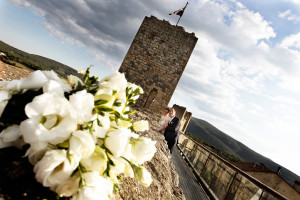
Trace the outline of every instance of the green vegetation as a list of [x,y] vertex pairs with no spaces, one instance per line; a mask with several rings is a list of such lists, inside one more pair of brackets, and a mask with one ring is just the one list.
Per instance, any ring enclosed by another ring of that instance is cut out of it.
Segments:
[[75,69],[63,64],[47,58],[41,56],[30,54],[10,46],[4,42],[0,41],[0,52],[6,53],[5,54],[5,56],[2,56],[2,61],[8,64],[19,67],[24,66],[30,68],[34,70],[52,70],[56,72],[59,76],[64,77],[71,74],[76,76],[80,76]]
[[241,162],[244,160],[242,160],[238,157],[228,153],[223,150],[216,147],[210,144],[204,140],[190,132],[186,131],[185,133],[186,135],[194,140],[200,144],[204,146],[208,149],[224,159],[230,162]]

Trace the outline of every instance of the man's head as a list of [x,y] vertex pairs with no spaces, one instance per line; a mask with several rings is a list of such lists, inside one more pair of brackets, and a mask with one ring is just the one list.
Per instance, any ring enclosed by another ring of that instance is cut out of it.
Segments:
[[176,114],[176,112],[174,108],[171,108],[169,112],[169,115],[171,118],[175,116]]
[[163,111],[163,115],[165,116],[169,114],[170,109],[169,108],[165,108]]

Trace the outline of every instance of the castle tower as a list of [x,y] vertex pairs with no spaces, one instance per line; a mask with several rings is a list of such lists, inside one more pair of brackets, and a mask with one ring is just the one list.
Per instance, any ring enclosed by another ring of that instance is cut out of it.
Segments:
[[168,104],[183,72],[195,46],[198,38],[196,38],[194,33],[186,33],[183,27],[171,25],[168,21],[160,20],[153,16],[145,18],[136,35],[120,67],[119,72],[124,73],[128,81],[141,86],[144,90],[144,94],[137,100],[136,105],[141,108],[146,108],[153,112],[161,112]]
[[185,132],[187,127],[189,123],[191,118],[192,118],[192,113],[187,111],[186,109],[187,108],[176,104],[175,103],[172,107],[174,108],[176,112],[176,116],[181,120],[181,125],[180,130],[183,134]]

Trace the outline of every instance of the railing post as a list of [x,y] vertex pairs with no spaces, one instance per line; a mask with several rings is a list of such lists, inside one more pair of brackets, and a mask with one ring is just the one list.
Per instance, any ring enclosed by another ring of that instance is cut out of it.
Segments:
[[236,177],[238,173],[236,170],[235,173],[230,184],[230,185],[224,198],[224,200],[227,198],[228,194],[231,189]]
[[209,154],[205,162],[205,164],[204,164],[200,174],[201,178],[203,176],[203,172],[206,165],[208,161],[211,154],[210,155],[210,151]]
[[259,200],[261,200],[262,197],[264,192],[264,189],[262,189],[262,192],[259,198]]

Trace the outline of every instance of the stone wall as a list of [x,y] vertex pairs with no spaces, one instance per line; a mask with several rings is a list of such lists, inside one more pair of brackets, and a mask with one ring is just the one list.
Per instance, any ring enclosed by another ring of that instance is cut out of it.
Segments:
[[139,184],[137,180],[130,178],[125,178],[121,186],[120,193],[116,196],[115,200],[178,200],[184,200],[186,199],[181,188],[179,188],[179,178],[175,170],[175,168],[171,160],[171,154],[170,154],[165,140],[163,135],[154,130],[159,128],[159,123],[160,116],[156,114],[149,112],[144,109],[136,108],[137,112],[130,117],[135,121],[140,120],[147,120],[149,123],[149,127],[151,129],[140,134],[150,138],[153,140],[157,141],[156,145],[157,151],[152,159],[144,164],[144,165],[152,175],[153,181],[149,187],[145,187]]
[[171,25],[168,21],[160,20],[153,16],[145,18],[136,35],[123,61],[119,70],[120,72],[124,73],[128,81],[141,86],[144,90],[144,95],[141,95],[136,105],[141,108],[146,108],[157,113],[161,112],[168,104],[183,72],[195,46],[198,39],[196,38],[194,33],[186,33],[183,27]]
[[176,112],[176,116],[181,120],[181,125],[180,130],[183,134],[184,133],[187,127],[192,116],[192,113],[187,111],[186,108],[187,107],[180,106],[176,104],[174,104],[173,107],[174,108]]

